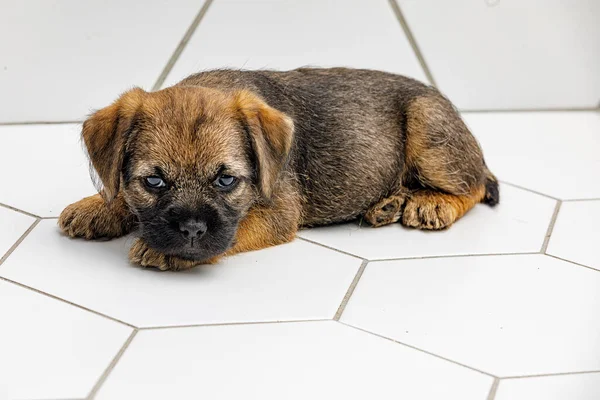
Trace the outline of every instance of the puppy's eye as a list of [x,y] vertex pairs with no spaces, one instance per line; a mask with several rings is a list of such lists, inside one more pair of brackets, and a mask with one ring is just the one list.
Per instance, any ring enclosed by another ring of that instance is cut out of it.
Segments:
[[233,187],[237,180],[235,177],[229,175],[223,174],[219,176],[215,182],[215,185],[220,188],[224,189],[228,189]]
[[166,187],[166,182],[165,184],[164,180],[159,177],[155,176],[145,177],[145,182],[148,187],[153,188],[161,188]]

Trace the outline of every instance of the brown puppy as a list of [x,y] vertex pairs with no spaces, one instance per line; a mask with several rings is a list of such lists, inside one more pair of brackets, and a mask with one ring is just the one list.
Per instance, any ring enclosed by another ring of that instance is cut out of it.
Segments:
[[442,229],[449,226],[480,201],[494,206],[499,201],[498,182],[486,167],[480,147],[448,100],[433,88],[406,77],[376,71],[337,69],[300,69],[286,72],[217,70],[193,75],[174,86],[151,94],[137,88],[123,94],[116,102],[92,115],[84,124],[82,135],[92,164],[102,183],[101,193],[66,207],[58,222],[67,235],[89,239],[121,236],[137,228],[139,235],[130,252],[131,261],[142,265],[177,270],[216,260],[222,255],[264,248],[293,240],[299,228],[351,220],[362,216],[375,227],[401,221],[404,225],[422,229]]

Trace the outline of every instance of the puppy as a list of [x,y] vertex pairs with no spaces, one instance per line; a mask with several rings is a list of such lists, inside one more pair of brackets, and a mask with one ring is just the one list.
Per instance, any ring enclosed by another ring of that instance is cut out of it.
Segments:
[[89,239],[118,237],[137,229],[138,236],[129,253],[132,263],[172,270],[186,269],[201,263],[213,263],[224,255],[259,249],[291,241],[299,228],[343,222],[362,217],[374,227],[400,222],[407,227],[435,230],[447,228],[480,201],[493,206],[499,201],[498,182],[486,166],[481,149],[450,102],[434,88],[403,76],[369,70],[304,68],[286,72],[218,70],[194,74],[171,88],[149,93],[137,88],[124,93],[115,103],[91,115],[83,125],[82,135],[92,166],[100,181],[99,193],[66,207],[58,221],[66,235]]

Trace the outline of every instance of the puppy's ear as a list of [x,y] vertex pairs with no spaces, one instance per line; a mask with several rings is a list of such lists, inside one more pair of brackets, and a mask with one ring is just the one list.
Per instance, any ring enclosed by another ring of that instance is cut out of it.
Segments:
[[287,160],[293,140],[294,126],[292,119],[284,113],[269,106],[261,99],[250,91],[242,90],[235,93],[234,104],[247,131],[256,163],[258,186],[262,196],[266,199],[270,199],[276,181]]
[[136,88],[121,95],[119,99],[109,106],[97,111],[84,122],[82,132],[82,137],[90,160],[91,166],[97,175],[96,184],[98,191],[102,194],[106,201],[110,201],[117,195],[120,185],[121,170],[127,141],[137,111],[140,107],[143,97],[146,93],[142,89]]

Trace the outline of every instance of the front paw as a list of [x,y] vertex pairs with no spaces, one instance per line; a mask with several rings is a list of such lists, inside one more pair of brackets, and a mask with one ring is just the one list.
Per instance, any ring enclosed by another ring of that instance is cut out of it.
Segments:
[[141,239],[137,239],[133,244],[129,252],[129,258],[132,263],[140,265],[144,267],[154,267],[164,271],[168,270],[177,271],[190,269],[201,264],[212,264],[218,262],[218,257],[214,257],[208,260],[202,261],[194,261],[182,259],[175,256],[167,255],[158,252],[150,247]]
[[130,231],[134,223],[134,219],[123,200],[118,198],[113,201],[113,203],[107,204],[100,194],[85,198],[66,207],[62,212],[58,220],[58,224],[64,233],[71,237],[81,237],[86,239],[111,238],[122,236]]

